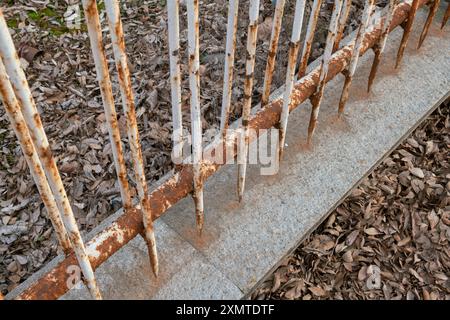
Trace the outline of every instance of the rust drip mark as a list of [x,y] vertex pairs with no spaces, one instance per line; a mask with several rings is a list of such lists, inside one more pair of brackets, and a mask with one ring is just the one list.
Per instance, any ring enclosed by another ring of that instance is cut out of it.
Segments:
[[342,90],[341,97],[339,101],[339,105],[338,112],[340,116],[344,111],[345,106],[347,103],[350,86],[350,83],[351,85],[353,78],[353,76],[347,69],[342,72],[345,78],[344,82],[344,86]]
[[146,243],[152,271],[156,278],[158,277],[159,271],[159,262],[156,244],[156,240],[154,231],[153,226],[153,221],[150,206],[150,202],[147,194],[141,202],[144,206],[142,214],[143,214],[144,235],[144,239]]
[[[203,180],[204,180],[202,176],[201,169],[200,172],[195,174],[194,177],[193,181],[194,187],[194,192],[192,193],[192,197],[196,205],[195,206],[196,225],[199,237],[201,238],[204,225],[204,213],[202,208],[203,207],[198,204],[203,200]],[[194,172],[199,169],[195,168],[194,167]]]
[[125,47],[125,42],[120,14],[120,9],[117,0],[112,0],[105,3],[108,22],[110,27],[115,61],[119,79],[120,90],[122,97],[122,102],[123,108],[126,118],[127,132],[131,153],[139,199],[143,214],[143,219],[145,231],[144,236],[148,248],[151,267],[155,276],[158,276],[159,266],[156,245],[148,196],[148,191],[142,154],[137,123],[134,99],[131,84],[131,79]]
[[[135,207],[126,211],[114,222],[104,230],[97,234],[92,240],[87,243],[87,251],[94,270],[132,239],[143,231],[142,212]],[[153,220],[160,218],[169,208],[190,194],[193,189],[192,181],[193,177],[192,166],[183,166],[182,170],[175,173],[160,186],[151,192],[149,196]],[[68,291],[66,281],[70,275],[66,273],[68,266],[77,264],[75,257],[71,254],[18,295],[16,299],[57,299]],[[282,109],[283,99],[278,99],[271,102],[252,117],[249,121],[249,127],[255,130],[269,129],[279,123]],[[319,83],[319,69],[315,68],[308,76],[297,82],[291,96],[290,110],[292,111],[314,94]],[[330,80],[343,71],[347,65],[352,53],[351,46],[344,46],[332,56],[326,81]],[[410,8],[408,4],[402,3],[395,7],[393,18],[388,30],[392,31],[406,19]],[[379,23],[373,30],[365,34],[361,51],[361,55],[378,43],[382,27]],[[204,179],[209,179],[222,165],[216,164],[209,164],[204,170]],[[235,140],[231,149],[233,152],[232,156],[236,158],[237,148]],[[426,0],[421,0],[419,7],[423,6]],[[116,233],[120,229],[120,238]]]
[[353,77],[353,75],[348,72],[346,72],[344,73],[345,79],[343,89],[340,100],[338,109],[338,113],[341,114],[344,112],[344,109],[347,102],[348,101],[350,84],[351,84]]
[[188,29],[189,75],[189,84],[191,96],[190,98],[191,108],[191,122],[193,171],[194,175],[192,182],[194,188],[193,197],[195,205],[197,228],[200,235],[203,227],[203,214],[204,209],[203,196],[203,187],[201,183],[201,169],[203,152],[202,149],[202,133],[200,99],[199,59],[199,9],[197,0],[187,0]]
[[37,128],[40,130],[43,130],[43,125],[39,114],[37,113],[36,112],[33,116],[33,120],[36,127]]
[[333,48],[332,52],[334,52],[338,50],[341,41],[343,36],[345,27],[349,16],[350,10],[352,4],[352,0],[344,0],[344,3],[342,7],[340,16],[339,21],[338,31],[337,31]]
[[373,49],[374,53],[374,58],[369,75],[368,80],[367,92],[370,92],[378,69],[379,64],[381,59],[382,51],[379,45],[375,45]]
[[221,109],[220,132],[223,137],[226,137],[229,124],[229,116],[232,97],[233,72],[234,70],[234,59],[235,55],[238,20],[239,0],[230,0],[228,6],[228,12],[226,40],[226,53],[224,67],[224,75],[223,92]]
[[441,29],[443,29],[447,22],[450,17],[450,2],[449,2],[441,24]]
[[307,53],[307,55],[303,56],[300,62],[300,65],[297,77],[297,79],[300,79],[305,75],[308,64],[308,61],[312,45],[312,41],[309,41],[309,40],[304,44],[306,45],[305,49]]
[[173,127],[172,138],[173,151],[172,151],[174,162],[177,164],[181,163],[183,158],[183,134],[182,125],[181,96],[180,51],[179,42],[179,0],[169,0],[167,3],[168,31],[169,59],[170,79],[171,93],[172,129]]
[[301,79],[306,73],[306,70],[308,65],[308,61],[310,56],[312,45],[317,24],[321,6],[322,0],[314,0],[314,1],[308,24],[307,31],[301,57],[300,64],[297,76],[297,79]]
[[270,94],[273,75],[273,73],[275,66],[276,55],[278,46],[279,37],[282,25],[282,21],[285,3],[285,0],[278,0],[276,6],[273,23],[269,49],[268,57],[266,65],[264,83],[263,88],[263,92],[261,100],[261,106],[265,106],[268,102]]
[[396,4],[399,0],[390,0],[387,9],[387,11],[382,21],[382,30],[380,38],[376,45],[373,46],[374,55],[374,59],[371,68],[368,80],[367,92],[370,92],[372,86],[377,72],[378,68],[387,40],[388,35],[390,31],[391,22],[394,16],[394,9]]
[[310,99],[312,107],[310,119],[308,127],[308,132],[307,145],[310,146],[312,145],[312,137],[318,122],[318,114],[322,97],[323,97],[324,89],[324,82],[321,82],[321,84],[319,84],[319,90],[312,95]]
[[238,168],[238,179],[237,187],[239,203],[242,201],[245,187],[245,182],[247,163],[249,134],[248,121],[250,117],[252,98],[253,85],[255,61],[255,57],[257,41],[257,37],[259,12],[259,0],[251,0],[249,10],[249,23],[247,37],[247,53],[245,70],[244,93],[244,97],[242,113],[242,124],[243,144],[242,149],[239,153]]
[[400,64],[404,54],[409,36],[412,29],[413,24],[419,4],[420,0],[413,0],[411,7],[411,9],[408,14],[408,19],[407,19],[400,45],[398,50],[395,67],[397,69]]
[[338,25],[340,15],[341,11],[341,4],[340,0],[335,0],[334,3],[332,15],[328,30],[325,48],[321,63],[320,69],[319,84],[317,90],[311,98],[312,109],[308,129],[308,137],[307,139],[308,145],[311,145],[312,139],[315,129],[317,125],[320,106],[323,95],[327,77],[329,72],[330,62],[331,57]]
[[301,34],[305,7],[305,1],[297,0],[294,15],[294,20],[289,47],[288,65],[286,74],[285,91],[283,97],[283,105],[282,112],[280,116],[279,132],[278,155],[279,161],[282,157],[284,147],[290,108],[291,96],[294,85],[295,77],[295,70]]
[[417,49],[420,49],[427,35],[431,24],[439,7],[440,1],[441,0],[434,0],[433,3],[430,8],[429,14],[425,23],[419,39],[419,43],[418,44]]
[[374,2],[374,0],[366,0],[365,3],[360,25],[358,29],[353,50],[351,59],[349,64],[347,68],[343,73],[345,77],[345,81],[339,103],[338,114],[341,115],[344,111],[345,106],[348,100],[350,86],[358,63],[361,48],[362,44],[363,36],[369,23],[371,13],[372,13]]
[[97,3],[95,0],[88,0],[87,3],[87,5],[85,9],[86,15],[91,18],[95,18],[98,14]]
[[[83,5],[86,17],[88,27],[88,31],[100,89],[102,97],[106,118],[116,172],[118,177],[121,195],[124,208],[131,208],[131,199],[128,182],[127,175],[126,165],[124,160],[120,134],[117,119],[117,114],[115,109],[114,100],[106,58],[102,42],[102,34],[96,0],[83,0]],[[109,28],[115,31],[115,27]]]

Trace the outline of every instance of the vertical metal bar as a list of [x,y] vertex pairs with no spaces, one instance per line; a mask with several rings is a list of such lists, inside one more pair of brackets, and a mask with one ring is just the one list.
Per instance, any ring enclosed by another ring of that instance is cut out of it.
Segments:
[[406,22],[406,24],[399,48],[397,55],[396,63],[395,68],[398,68],[402,60],[409,36],[412,29],[413,24],[419,4],[420,0],[413,0],[411,7],[411,9],[408,14],[408,18]]
[[303,22],[304,11],[305,7],[305,0],[297,0],[295,9],[293,26],[290,43],[289,50],[288,64],[286,76],[285,89],[283,101],[283,105],[280,120],[279,151],[279,159],[281,159],[284,147],[289,114],[289,106],[291,102],[291,97],[293,86],[294,86],[295,70],[298,54],[300,43],[300,39]]
[[334,39],[336,34],[339,16],[341,9],[341,0],[335,0],[331,20],[329,27],[324,53],[322,57],[319,80],[319,84],[315,92],[311,98],[312,107],[309,125],[308,130],[308,144],[310,144],[316,127],[320,106],[321,101],[323,94],[330,61],[333,47],[334,43]]
[[56,232],[57,237],[61,246],[66,254],[70,252],[72,248],[69,238],[53,195],[51,191],[43,168],[36,150],[33,143],[27,126],[22,114],[21,110],[6,72],[2,59],[0,59],[0,96],[13,129],[16,135],[29,168],[47,211],[49,217]]
[[441,24],[441,29],[443,29],[447,22],[450,17],[450,2],[449,2]]
[[231,103],[232,89],[233,78],[234,62],[235,50],[236,46],[237,26],[238,11],[239,5],[239,0],[230,0],[228,8],[228,20],[227,24],[226,47],[225,57],[224,76],[223,93],[221,115],[221,119],[220,128],[221,134],[225,137],[228,126],[230,107]]
[[169,57],[170,63],[170,77],[171,91],[172,113],[173,132],[172,136],[173,146],[173,156],[176,163],[180,163],[183,159],[183,134],[182,121],[181,98],[181,80],[180,63],[179,59],[180,55],[179,32],[179,0],[168,0],[167,4],[168,22]]
[[117,0],[106,0],[105,5],[110,30],[113,49],[118,75],[124,113],[126,115],[127,131],[130,148],[135,175],[137,191],[141,208],[143,215],[143,221],[145,233],[145,239],[147,244],[152,270],[157,277],[159,267],[155,236],[153,229],[153,223],[144,166],[136,117],[134,97],[131,84],[131,79],[125,47],[125,43],[119,5]]
[[252,99],[253,83],[255,59],[257,40],[257,35],[260,0],[250,0],[249,11],[249,22],[247,40],[247,51],[246,64],[244,88],[244,98],[242,116],[242,123],[244,138],[244,144],[242,149],[238,156],[238,193],[239,201],[242,201],[245,185],[246,169],[247,165],[248,147],[249,138],[248,125],[250,114]]
[[344,74],[345,78],[344,86],[340,98],[338,110],[339,114],[343,113],[347,99],[348,101],[349,90],[358,62],[362,45],[363,39],[373,8],[374,0],[366,0],[361,20],[361,23],[358,29],[353,49],[351,58],[350,63]]
[[301,57],[300,64],[297,76],[297,80],[301,78],[305,75],[311,50],[317,24],[319,14],[322,2],[322,0],[314,0],[309,19],[305,39],[303,46]]
[[333,52],[337,51],[338,49],[343,36],[344,30],[349,16],[350,10],[352,4],[352,0],[344,0],[344,2],[341,11],[338,25],[338,29],[335,40],[333,48]]
[[5,66],[18,101],[21,106],[24,117],[31,134],[34,144],[37,150],[59,209],[62,214],[62,219],[67,230],[81,269],[88,287],[92,296],[96,299],[101,299],[101,297],[90,262],[86,253],[85,248],[64,187],[43,128],[41,120],[36,108],[34,100],[24,73],[21,68],[17,53],[7,27],[2,11],[0,9],[0,54]]
[[424,25],[424,27],[420,36],[418,46],[417,48],[419,49],[420,48],[428,33],[429,28],[439,7],[440,1],[441,0],[434,0],[429,12],[429,14],[426,21]]
[[189,82],[191,95],[190,99],[191,107],[192,154],[194,177],[194,190],[193,194],[196,208],[196,222],[198,231],[200,235],[203,229],[204,219],[203,186],[203,182],[201,170],[202,166],[202,133],[201,112],[200,103],[199,54],[199,5],[198,0],[187,0],[188,32],[189,73]]
[[121,140],[117,119],[110,79],[107,63],[102,42],[102,34],[96,0],[82,0],[83,5],[93,56],[95,64],[96,72],[104,107],[113,156],[115,167],[117,173],[123,205],[125,209],[131,208],[131,198],[128,183],[125,162],[123,155]]
[[393,18],[394,9],[396,4],[397,0],[390,0],[388,4],[387,9],[382,27],[382,32],[381,36],[377,45],[375,45],[373,49],[375,54],[368,80],[368,86],[367,91],[370,92],[374,80],[377,72],[379,63],[386,44],[390,26]]
[[285,0],[277,0],[275,10],[270,42],[269,49],[268,57],[266,65],[264,83],[263,88],[263,92],[261,100],[261,107],[267,104],[269,99],[271,88],[273,73],[275,66],[276,55],[277,51],[280,32],[281,31],[282,21],[285,3]]

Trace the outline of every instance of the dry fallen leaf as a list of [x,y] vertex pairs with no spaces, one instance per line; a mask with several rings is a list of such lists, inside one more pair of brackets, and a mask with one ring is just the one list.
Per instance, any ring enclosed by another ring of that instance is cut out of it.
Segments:
[[374,236],[380,234],[380,232],[376,229],[372,227],[370,228],[368,228],[364,230],[365,233],[371,236]]
[[315,296],[321,297],[326,295],[326,293],[321,287],[317,286],[308,288]]
[[411,168],[408,170],[415,176],[422,179],[423,177],[424,179],[424,174],[422,170],[422,169],[415,167]]

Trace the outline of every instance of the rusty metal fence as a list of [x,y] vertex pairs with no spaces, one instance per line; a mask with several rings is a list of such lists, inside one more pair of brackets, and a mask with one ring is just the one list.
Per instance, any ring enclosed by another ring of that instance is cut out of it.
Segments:
[[[300,56],[302,27],[305,14],[305,0],[296,0],[293,26],[289,46],[289,56],[283,97],[270,101],[270,92],[285,4],[285,0],[276,1],[260,110],[252,115],[251,111],[260,0],[249,0],[249,21],[247,38],[243,110],[239,130],[228,130],[229,124],[237,30],[239,0],[229,0],[220,135],[214,142],[203,149],[202,140],[199,58],[199,0],[186,0],[188,39],[188,55],[192,148],[192,158],[187,162],[183,153],[181,90],[179,19],[179,0],[168,0],[167,4],[173,134],[173,157],[177,164],[171,177],[152,192],[148,191],[145,175],[127,57],[118,0],[105,0],[105,8],[119,81],[121,97],[137,190],[137,200],[133,201],[127,179],[127,174],[112,87],[103,43],[98,9],[96,0],[82,1],[99,86],[101,93],[115,167],[119,183],[124,213],[86,244],[82,239],[29,86],[0,8],[0,96],[9,119],[65,255],[64,259],[21,293],[17,299],[56,299],[68,291],[66,269],[72,265],[80,265],[83,280],[94,299],[102,299],[94,272],[106,259],[139,234],[146,240],[152,271],[158,276],[158,258],[153,223],[170,207],[189,194],[193,195],[197,226],[200,236],[204,222],[203,183],[223,165],[212,160],[213,155],[223,152],[233,158],[238,157],[238,194],[240,202],[244,195],[248,148],[251,138],[249,129],[280,128],[278,155],[282,155],[290,111],[307,99],[311,99],[312,109],[308,131],[308,143],[312,142],[326,83],[340,73],[346,77],[338,108],[338,114],[342,114],[349,95],[349,90],[358,62],[358,58],[371,48],[375,54],[367,88],[371,90],[389,33],[399,25],[404,29],[395,66],[400,66],[417,10],[422,7],[429,6],[429,14],[420,37],[418,48],[422,45],[441,0],[417,0],[402,2],[390,0],[377,20],[374,16],[374,0],[365,0],[361,21],[354,38],[345,47],[340,45],[352,0],[335,0],[323,55],[318,67],[306,73],[322,0],[313,0]],[[443,18],[441,29],[445,26],[450,14],[450,3]],[[237,148],[240,139],[244,142],[242,148]]]

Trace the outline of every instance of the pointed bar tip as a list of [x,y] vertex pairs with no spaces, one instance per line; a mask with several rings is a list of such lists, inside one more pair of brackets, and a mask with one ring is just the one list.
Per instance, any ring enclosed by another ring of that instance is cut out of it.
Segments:
[[449,2],[445,13],[443,18],[442,21],[440,29],[442,30],[445,26],[447,22],[450,17],[450,2]]
[[153,250],[151,247],[151,245],[148,245],[149,256],[150,258],[150,263],[152,271],[152,272],[156,278],[158,277],[159,273],[159,263],[157,254]]
[[372,65],[371,70],[369,75],[367,89],[367,93],[371,93],[371,89],[375,79],[382,53],[380,49],[377,49],[375,52],[375,56]]
[[422,32],[421,32],[417,48],[418,50],[421,47],[428,34],[429,29],[432,22],[435,16],[440,3],[440,0],[434,0],[432,5],[430,8],[429,14],[423,28]]
[[238,202],[241,203],[242,203],[244,190],[243,189],[243,185],[242,187],[241,183],[239,183],[238,188]]

